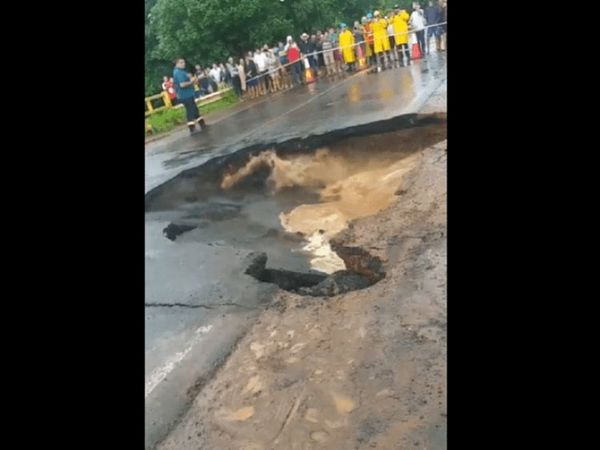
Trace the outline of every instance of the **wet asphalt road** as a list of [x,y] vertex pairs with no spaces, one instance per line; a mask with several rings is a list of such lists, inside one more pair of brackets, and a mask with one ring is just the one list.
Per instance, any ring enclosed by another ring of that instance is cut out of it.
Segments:
[[[174,422],[194,398],[194,388],[233,347],[235,343],[253,323],[260,311],[260,304],[269,298],[275,288],[244,275],[244,259],[251,250],[245,246],[195,238],[202,230],[192,231],[172,242],[163,237],[162,230],[176,215],[168,212],[146,214],[146,304],[191,306],[146,306],[146,447],[150,448],[168,432]],[[434,54],[410,67],[389,70],[376,74],[360,73],[337,82],[322,81],[270,97],[261,102],[227,116],[201,133],[190,137],[186,128],[146,146],[146,193],[184,170],[199,165],[213,157],[230,153],[252,144],[287,140],[384,119],[403,114],[418,112],[431,95],[446,79],[446,56]]]
[[389,70],[376,74],[358,73],[341,81],[331,82],[324,80],[269,97],[260,103],[224,118],[203,132],[190,137],[187,129],[183,129],[165,138],[146,145],[146,193],[186,169],[201,164],[212,157],[230,153],[252,144],[266,142],[278,142],[294,137],[302,137],[371,122],[418,111],[429,96],[446,78],[446,55],[433,53],[425,60],[421,60],[408,67]]

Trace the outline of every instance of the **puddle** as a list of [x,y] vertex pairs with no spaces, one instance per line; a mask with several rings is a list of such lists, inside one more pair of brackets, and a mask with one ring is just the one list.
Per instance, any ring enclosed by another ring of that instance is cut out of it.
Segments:
[[311,295],[333,295],[337,292],[363,288],[379,280],[383,272],[359,273],[355,268],[366,264],[347,263],[357,258],[368,262],[371,256],[358,250],[340,252],[340,248],[333,248],[329,240],[356,218],[372,215],[386,208],[393,202],[402,179],[416,164],[418,151],[446,138],[446,123],[444,117],[412,115],[317,136],[270,145],[254,146],[210,161],[199,167],[186,171],[148,194],[146,198],[147,220],[169,221],[170,225],[164,229],[164,236],[181,246],[192,241],[256,251],[265,255],[265,264],[252,275],[259,280],[276,284],[281,288]]

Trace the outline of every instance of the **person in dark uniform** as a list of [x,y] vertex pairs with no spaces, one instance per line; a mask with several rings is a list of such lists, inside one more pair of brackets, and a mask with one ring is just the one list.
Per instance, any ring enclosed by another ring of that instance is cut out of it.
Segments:
[[173,73],[173,77],[178,100],[184,105],[186,111],[187,123],[191,135],[194,132],[198,123],[202,129],[206,127],[205,121],[200,114],[199,110],[195,101],[195,93],[194,84],[198,81],[196,76],[189,76],[185,69],[186,65],[185,59],[181,58],[178,58]]

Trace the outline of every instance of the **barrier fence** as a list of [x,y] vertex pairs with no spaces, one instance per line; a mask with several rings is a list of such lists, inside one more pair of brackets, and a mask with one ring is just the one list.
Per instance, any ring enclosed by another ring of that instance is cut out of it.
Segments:
[[[145,115],[147,117],[157,112],[172,108],[174,109],[183,108],[182,104],[173,105],[173,104],[167,92],[162,92],[162,93],[147,97],[145,99],[146,106]],[[200,106],[210,104],[223,98],[224,94],[233,89],[230,87],[226,87],[215,92],[196,99],[196,103]],[[152,101],[162,99],[163,105],[159,107],[155,107],[152,105]]]
[[[280,65],[276,69],[272,69],[253,77],[246,79],[246,83],[275,73],[292,65],[304,62],[305,67],[308,61],[307,58],[315,56],[325,52],[341,51],[350,47],[356,47],[367,42],[363,40],[355,43],[349,46],[338,46],[332,49],[313,52],[306,55],[302,55],[299,60]],[[173,106],[170,98],[167,92],[162,93],[151,96],[145,98],[146,108],[145,115],[147,117],[157,112],[172,108],[182,108],[181,104]],[[196,102],[199,106],[209,104],[222,98],[224,93],[232,89],[230,86],[211,94],[196,99]],[[443,22],[436,24],[428,25],[423,28],[416,30],[411,30],[399,33],[386,33],[388,37],[395,37],[399,35],[408,35],[422,31],[426,31],[430,28],[445,26],[448,22]],[[164,106],[156,107],[152,106],[152,101],[162,99]],[[425,38],[429,41],[429,35]]]
[[[364,44],[368,41],[364,41],[356,42],[349,46],[341,46],[335,47],[329,50],[316,51],[306,55],[302,55],[300,59],[296,61],[289,63],[283,64],[276,68],[263,73],[251,78],[247,79],[246,78],[246,82],[261,78],[274,73],[280,70],[301,62],[309,57],[328,52],[332,52],[336,50],[342,50],[351,47],[355,47]],[[388,38],[394,36],[415,34],[421,31],[425,31],[430,28],[438,27],[443,26],[447,24],[447,22],[441,22],[441,23],[429,25],[417,30],[410,30],[406,32],[396,33],[386,33]]]

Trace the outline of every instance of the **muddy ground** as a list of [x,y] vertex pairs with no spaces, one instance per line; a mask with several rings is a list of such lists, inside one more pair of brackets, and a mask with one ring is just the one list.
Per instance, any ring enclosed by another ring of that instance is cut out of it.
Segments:
[[362,248],[383,262],[384,279],[367,288],[332,297],[310,297],[279,290],[271,304],[211,381],[205,386],[179,424],[157,448],[163,449],[280,450],[337,449],[446,449],[446,140],[416,154],[416,165],[403,177],[391,206],[376,215],[358,219],[334,238],[338,245]]

